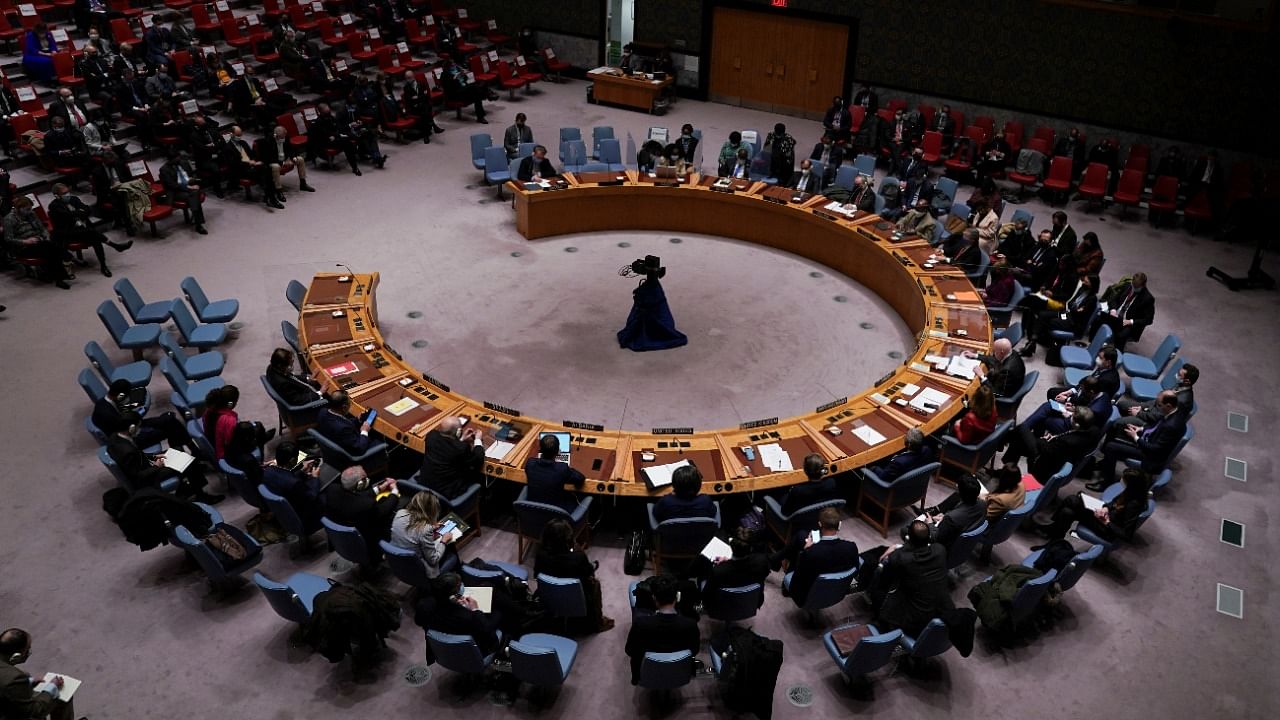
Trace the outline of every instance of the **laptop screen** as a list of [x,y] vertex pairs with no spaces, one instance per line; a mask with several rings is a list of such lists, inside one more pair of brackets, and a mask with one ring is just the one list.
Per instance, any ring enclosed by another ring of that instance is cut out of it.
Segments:
[[542,432],[539,437],[540,441],[543,437],[552,436],[558,438],[560,451],[556,459],[557,461],[568,463],[570,459],[571,433],[566,432]]

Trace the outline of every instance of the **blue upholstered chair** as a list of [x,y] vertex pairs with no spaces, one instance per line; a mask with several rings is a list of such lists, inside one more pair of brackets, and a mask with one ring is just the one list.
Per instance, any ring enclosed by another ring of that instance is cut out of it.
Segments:
[[985,287],[985,278],[990,266],[990,257],[985,250],[979,249],[980,257],[978,266],[965,272],[967,278],[978,287]]
[[1027,222],[1028,230],[1034,227],[1034,214],[1025,209],[1020,208],[1013,213],[1011,220],[1011,222],[1016,222],[1021,219]]
[[1058,574],[1056,570],[1050,568],[1039,577],[1024,583],[1017,590],[1012,601],[1010,611],[1010,617],[1012,628],[1015,633],[1039,608],[1045,596]]
[[664,694],[689,684],[693,677],[695,668],[693,655],[687,650],[661,653],[655,652],[647,652],[642,660],[638,685],[649,690],[662,691]]
[[820,511],[828,507],[841,508],[845,505],[845,499],[835,499],[813,504],[796,510],[790,514],[784,514],[780,501],[767,495],[764,499],[765,510],[764,514],[766,524],[777,537],[784,542],[789,541],[796,532],[817,529],[817,517]]
[[601,147],[606,140],[616,140],[613,127],[611,126],[596,126],[592,128],[592,150],[591,157],[599,159],[601,154]]
[[[98,452],[98,458],[120,486],[132,493],[139,489],[133,486],[110,455],[105,447],[99,447]],[[174,477],[165,480],[160,484],[160,489],[167,492],[172,492],[178,488],[179,478]],[[159,448],[153,448],[158,453]]]
[[561,127],[559,130],[559,143],[563,143],[571,141],[582,141],[582,136],[580,128],[574,127]]
[[387,446],[384,441],[373,443],[362,453],[358,456],[352,455],[343,448],[322,435],[315,428],[311,428],[306,431],[307,436],[313,439],[320,446],[324,462],[332,467],[343,470],[355,465],[361,465],[369,475],[374,475],[381,471],[386,466],[386,454]]
[[[485,171],[487,166],[487,150],[493,146],[492,137],[487,133],[477,133],[469,136],[472,165],[476,170]],[[506,166],[505,150],[501,163],[502,167]]]
[[486,183],[497,186],[498,198],[503,197],[502,192],[503,184],[516,178],[515,174],[510,171],[507,157],[504,148],[500,146],[492,146],[484,149],[484,178]]
[[225,458],[217,461],[217,467],[226,479],[229,487],[249,505],[261,511],[270,511],[264,500],[259,494],[256,485],[251,483],[246,473],[232,465]]
[[1035,506],[1033,502],[1029,500],[1019,507],[1007,512],[993,523],[988,523],[977,543],[981,545],[980,558],[985,562],[989,561],[992,550],[995,546],[1008,540],[1012,535],[1033,513]]
[[443,513],[455,513],[469,524],[474,532],[469,532],[457,541],[456,547],[460,548],[472,540],[481,536],[482,528],[479,510],[479,503],[481,486],[478,482],[472,484],[462,493],[456,497],[448,498],[435,490],[419,483],[419,472],[407,479],[397,483],[402,492],[413,494],[420,492],[427,492],[435,496],[439,502]]
[[1153,380],[1159,376],[1161,372],[1173,357],[1180,349],[1182,344],[1180,338],[1173,334],[1168,334],[1154,352],[1149,357],[1137,353],[1125,352],[1120,354],[1120,366],[1130,378],[1141,378]]
[[590,160],[585,142],[581,139],[565,141],[561,143],[560,151],[560,155],[564,171],[574,172],[578,171]]
[[717,532],[721,526],[720,504],[715,502],[715,517],[673,518],[659,523],[654,515],[655,503],[647,503],[649,527],[653,541],[652,555],[655,575],[661,573],[662,559],[676,559],[687,560],[698,556],[702,550]]
[[1012,345],[1016,347],[1023,337],[1023,330],[1020,322],[1014,322],[1005,328],[997,330],[993,333],[993,340],[998,339],[1008,339]]
[[310,536],[322,528],[317,518],[310,524],[306,523],[288,499],[275,493],[264,484],[258,484],[257,491],[268,509],[288,534],[297,538],[296,543],[290,550],[290,555],[295,555],[309,545]]
[[253,537],[238,528],[228,525],[222,527],[246,549],[246,558],[224,566],[209,546],[197,538],[183,525],[176,525],[173,530],[172,538],[176,545],[185,550],[197,563],[202,569],[215,589],[225,588],[233,584],[244,572],[260,563],[263,555],[262,548]]
[[163,357],[160,362],[161,373],[169,383],[173,392],[170,397],[170,402],[186,416],[193,416],[199,413],[205,402],[207,395],[211,390],[225,386],[225,381],[219,377],[208,378],[193,382],[182,373],[181,368],[167,357]]
[[[419,589],[428,589],[431,585],[431,579],[428,575],[423,561],[416,551],[395,545],[385,540],[379,540],[379,545],[386,559],[388,566],[393,574],[400,580],[410,586]],[[445,559],[440,568],[440,573],[456,571],[458,566],[458,556],[454,553],[450,553]]]
[[[1057,575],[1055,580],[1060,590],[1064,592],[1072,588],[1092,566],[1097,559],[1102,555],[1104,548],[1100,545],[1094,544],[1084,551],[1076,554],[1071,560]],[[1033,567],[1043,553],[1043,549],[1034,551],[1023,560],[1021,564],[1027,567]]]
[[762,583],[754,583],[749,585],[727,588],[714,589],[714,597],[704,597],[704,603],[708,616],[715,620],[727,623],[739,622],[755,616],[762,603],[764,590]]
[[316,424],[319,412],[327,405],[325,399],[318,395],[315,400],[302,405],[290,405],[282,398],[268,382],[266,376],[260,376],[260,380],[267,394],[274,402],[278,411],[278,429],[287,426],[294,437],[298,437],[303,432]]
[[900,645],[906,652],[906,656],[909,660],[916,661],[925,659],[943,654],[952,647],[946,625],[939,618],[933,618],[915,639],[904,633],[900,639]]
[[837,605],[848,595],[851,584],[859,570],[859,566],[855,566],[845,571],[825,573],[818,576],[809,590],[803,604],[796,602],[797,606],[810,615],[811,619],[816,619],[816,614],[825,609]]
[[[870,466],[862,468],[863,480],[860,484],[859,494],[856,508],[858,516],[880,531],[883,537],[887,537],[891,513],[896,510],[924,502],[930,480],[940,467],[940,463],[932,462],[903,474],[891,482],[883,481]],[[866,508],[867,504],[872,505],[877,514],[870,514]]]
[[108,300],[101,303],[97,308],[97,315],[118,347],[123,350],[131,350],[135,360],[141,360],[143,350],[157,344],[162,328],[159,323],[149,323],[130,326],[114,303]]
[[858,174],[857,169],[850,165],[842,165],[837,169],[833,184],[848,191],[852,191],[854,186],[854,181]]
[[980,542],[982,537],[987,531],[989,526],[987,520],[983,520],[980,524],[973,528],[964,532],[956,538],[948,549],[946,567],[948,571],[956,570],[971,558],[974,550]]
[[304,304],[308,288],[296,279],[290,280],[286,288],[286,298],[291,305],[300,313]]
[[978,443],[970,444],[962,443],[952,435],[942,435],[940,461],[945,464],[958,468],[967,473],[972,473],[991,463],[997,451],[1004,441],[1006,435],[1014,427],[1014,421],[1008,419],[1000,422],[995,428],[992,433]]
[[543,601],[547,614],[551,617],[561,618],[567,623],[570,619],[586,617],[587,613],[586,599],[582,581],[576,578],[561,578],[539,573],[536,577],[537,585],[536,594]]
[[1014,395],[1006,398],[1002,397],[996,397],[996,404],[999,420],[1012,420],[1016,422],[1020,406],[1023,400],[1037,382],[1039,377],[1039,370],[1033,370],[1025,374],[1024,381],[1022,385]]
[[1159,381],[1142,377],[1132,377],[1128,391],[1129,396],[1141,402],[1147,402],[1153,400],[1164,390],[1172,390],[1178,383],[1177,374],[1186,363],[1185,357],[1179,356],[1173,360],[1161,376]]
[[625,170],[626,166],[622,159],[620,144],[618,140],[614,138],[608,138],[601,141],[599,145],[597,159],[602,163],[607,165],[608,171],[621,172]]
[[221,323],[199,324],[181,298],[172,300],[171,314],[182,340],[182,345],[202,349],[206,349],[217,346],[226,340],[227,334],[227,327]]
[[569,638],[543,633],[530,633],[510,642],[509,649],[512,672],[516,679],[540,688],[561,686],[567,679],[576,659],[578,648],[577,643]]
[[496,651],[488,655],[482,655],[473,637],[466,635],[447,634],[434,630],[428,630],[426,634],[431,654],[435,661],[445,668],[473,679],[482,675],[492,664],[496,656]]
[[84,352],[90,363],[108,386],[118,380],[124,380],[134,387],[145,387],[149,384],[152,373],[152,365],[145,361],[137,361],[118,366],[111,362],[102,348],[97,342],[91,340],[84,346]]
[[169,334],[165,333],[159,338],[159,345],[165,353],[178,367],[183,376],[194,381],[220,376],[225,364],[225,356],[219,351],[213,350],[189,356]]
[[181,280],[180,287],[200,322],[209,323],[222,323],[229,322],[235,318],[239,309],[239,301],[235,299],[224,299],[211,302],[197,280],[190,275]]
[[518,533],[518,561],[522,563],[527,549],[540,541],[543,529],[550,520],[558,518],[567,520],[574,529],[574,538],[585,545],[590,539],[590,528],[587,522],[587,513],[592,501],[591,496],[581,500],[578,507],[570,513],[557,506],[529,501],[527,487],[524,487],[513,505],[517,517]]
[[295,573],[283,582],[276,581],[259,572],[255,572],[253,576],[254,583],[261,591],[274,611],[284,619],[301,625],[309,621],[314,608],[314,600],[317,595],[328,590],[332,585],[327,578],[304,572]]
[[939,178],[935,186],[935,191],[948,198],[954,203],[958,190],[959,182],[952,178],[943,176]]
[[1060,350],[1060,359],[1064,368],[1077,368],[1092,371],[1098,354],[1104,345],[1110,342],[1113,333],[1109,327],[1101,324],[1086,349],[1072,346],[1063,346]]
[[330,544],[339,556],[363,568],[368,568],[378,564],[378,558],[370,550],[362,535],[354,527],[343,525],[333,521],[326,517],[321,517],[321,523],[325,530]]
[[491,560],[485,560],[486,563],[500,569],[477,568],[469,564],[462,564],[459,569],[464,583],[468,586],[493,586],[502,582],[504,577],[508,575],[522,581],[527,581],[529,577],[529,571],[521,566],[501,561]]
[[854,159],[853,167],[857,173],[869,177],[874,176],[875,166],[876,159],[874,155],[868,154],[860,154]]
[[144,301],[140,294],[128,278],[122,278],[113,283],[113,290],[135,324],[165,323],[170,317],[171,302],[167,300],[148,303]]
[[1026,289],[1022,284],[1015,281],[1013,292],[1009,300],[1005,305],[999,306],[988,306],[987,310],[993,324],[1003,326],[1009,324],[1013,313],[1026,296]]
[[[1103,555],[1107,555],[1119,546],[1119,542],[1103,538],[1093,533],[1083,526],[1077,526],[1075,533],[1082,541],[1103,546]],[[1134,536],[1141,527],[1151,516],[1156,508],[1155,499],[1148,499],[1147,508],[1138,517],[1127,536],[1120,539],[1127,542]]]
[[865,683],[867,675],[883,667],[892,659],[894,651],[900,646],[903,634],[901,630],[893,630],[882,634],[874,625],[869,625],[870,634],[861,638],[853,650],[847,655],[841,655],[833,636],[836,632],[858,626],[850,623],[823,634],[823,644],[832,659],[849,682],[856,683]]
[[281,322],[281,326],[282,336],[293,351],[300,361],[306,357],[306,350],[302,347],[298,328],[291,322],[286,320]]

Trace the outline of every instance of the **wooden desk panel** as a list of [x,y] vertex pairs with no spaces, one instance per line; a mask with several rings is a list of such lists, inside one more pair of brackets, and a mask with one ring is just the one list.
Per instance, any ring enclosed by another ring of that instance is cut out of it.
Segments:
[[350,305],[363,303],[364,298],[373,296],[378,279],[378,273],[353,275],[349,282],[340,282],[339,278],[346,275],[337,273],[323,273],[316,275],[304,299],[304,306]]
[[605,73],[588,74],[588,79],[594,83],[593,96],[596,102],[603,102],[630,107],[652,113],[655,100],[663,90],[673,84],[674,79],[669,77],[661,81],[654,81]]

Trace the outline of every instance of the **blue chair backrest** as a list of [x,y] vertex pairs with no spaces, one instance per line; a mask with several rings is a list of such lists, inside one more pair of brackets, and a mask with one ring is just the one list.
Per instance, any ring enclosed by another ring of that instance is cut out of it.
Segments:
[[354,563],[363,564],[369,562],[370,556],[365,540],[354,527],[342,525],[333,521],[326,517],[322,517],[321,522],[332,545],[340,556]]
[[1024,209],[1017,209],[1014,213],[1011,219],[1012,222],[1016,222],[1021,219],[1026,221],[1028,228],[1031,229],[1034,223],[1034,214]]
[[[136,319],[137,315],[143,308],[146,304],[135,287],[128,278],[121,278],[114,283],[113,289],[117,297],[129,313],[131,317]],[[109,301],[103,303],[109,305]]]
[[85,418],[84,425],[87,432],[93,437],[100,447],[104,446],[108,440],[106,433],[96,426],[93,422],[91,416]]
[[932,462],[901,475],[891,483],[892,491],[894,498],[899,501],[903,501],[913,498],[923,498],[933,476],[942,465],[938,462]]
[[275,612],[284,619],[301,624],[309,620],[310,614],[306,609],[297,595],[289,586],[271,579],[259,572],[255,572],[253,576],[254,583],[261,591]]
[[508,177],[512,180],[517,180],[518,178],[519,165],[525,156],[519,156],[516,158],[511,160],[508,165]]
[[251,483],[246,473],[238,468],[232,465],[225,458],[218,461],[218,468],[225,476],[229,485],[246,503],[259,510],[268,510],[267,506],[258,493],[256,485]]
[[181,299],[174,299],[171,308],[171,316],[180,334],[184,340],[190,340],[192,333],[198,328],[198,323]]
[[620,144],[618,140],[614,138],[607,138],[600,142],[597,156],[600,161],[609,164],[622,164],[622,160]]
[[958,188],[958,182],[951,178],[941,176],[935,186],[935,191],[950,199],[954,202]]
[[675,689],[688,684],[692,680],[694,668],[693,655],[688,650],[660,653],[647,651],[641,663],[639,685],[644,688],[659,690]]
[[979,525],[963,533],[953,541],[949,548],[946,565],[947,569],[953,569],[960,566],[970,558],[983,535],[987,532],[989,526],[987,521],[983,520]]
[[1034,370],[1027,373],[1024,377],[1024,382],[1012,399],[1019,400],[1027,394],[1035,385],[1039,377],[1039,370]]
[[289,321],[286,320],[281,322],[281,328],[282,334],[287,343],[293,348],[296,354],[301,355],[302,351],[298,329]]
[[124,488],[132,491],[132,485],[128,480],[110,455],[105,447],[98,448],[98,457],[100,461],[108,470],[119,485]]
[[523,142],[518,144],[517,154],[517,158],[523,158],[532,155],[534,149],[538,144],[534,142]]
[[191,306],[199,315],[209,304],[209,300],[196,279],[191,276],[186,276],[179,285]]
[[280,523],[287,533],[294,535],[300,538],[306,537],[308,533],[300,517],[289,501],[284,497],[277,494],[264,484],[258,484],[257,492],[269,510]]
[[1192,425],[1188,423],[1182,439],[1178,442],[1165,465],[1171,464],[1172,462],[1195,436],[1195,432]]
[[878,194],[883,195],[886,188],[893,186],[897,186],[900,182],[898,178],[893,176],[886,176],[881,182],[879,186]]
[[939,618],[933,618],[915,639],[914,645],[910,651],[911,656],[919,658],[926,658],[942,654],[952,647],[946,626]]
[[1013,291],[1010,299],[1006,305],[1010,307],[1015,307],[1019,305],[1026,296],[1026,289],[1021,283],[1015,282]]
[[974,281],[978,281],[985,276],[989,268],[990,262],[990,258],[988,254],[985,250],[979,249],[980,257],[979,265],[973,270],[966,273],[967,277]]
[[547,611],[551,616],[568,618],[583,617],[587,614],[585,595],[581,580],[574,578],[561,578],[539,573],[537,577],[537,593],[544,601]]
[[178,367],[183,376],[187,376],[187,362],[188,357],[176,341],[167,333],[161,333],[159,337],[159,344],[169,358],[173,360]]
[[300,312],[305,301],[307,290],[306,286],[296,280],[290,280],[286,289],[286,300]]
[[561,159],[565,165],[576,166],[580,166],[586,162],[588,156],[585,142],[580,140],[572,140],[562,143],[561,148]]
[[862,637],[851,653],[843,660],[842,665],[844,672],[851,676],[858,676],[867,674],[887,664],[893,656],[893,652],[899,645],[902,635],[902,630],[894,630],[889,632]]
[[[487,167],[486,149],[492,147],[493,144],[491,136],[487,133],[478,133],[470,135],[469,139],[472,159],[477,161],[484,160],[482,167]],[[505,164],[505,156],[503,161]]]
[[90,363],[99,373],[105,382],[109,383],[116,368],[111,362],[99,344],[95,341],[90,340],[84,347],[84,352]]
[[597,126],[592,128],[593,151],[593,155],[598,156],[602,145],[602,141],[614,138],[614,129],[610,126]]
[[718,595],[714,603],[714,612],[708,611],[712,618],[725,622],[733,622],[742,620],[755,616],[760,606],[760,601],[763,595],[763,586],[760,582],[748,585],[729,588],[721,588],[716,591]]
[[1100,325],[1089,345],[1090,363],[1095,362],[1097,355],[1101,350],[1103,346],[1110,342],[1113,333],[1110,327],[1106,325]]
[[[502,172],[508,168],[508,161],[504,148],[500,146],[491,146],[484,149],[485,171],[486,178],[498,178]],[[516,177],[513,174],[509,179]]]
[[1012,618],[1016,622],[1024,618],[1037,608],[1057,575],[1057,570],[1050,569],[1039,577],[1028,581],[1018,588],[1012,600],[1011,609]]
[[198,454],[202,455],[202,459],[212,463],[215,454],[213,445],[205,433],[202,420],[198,418],[194,418],[186,422],[186,430],[196,445],[198,450]]
[[812,504],[798,509],[791,514],[788,521],[793,528],[811,530],[817,528],[817,516],[824,509],[831,507],[839,509],[845,505],[845,499],[834,499]]
[[519,497],[513,504],[517,516],[519,529],[525,536],[530,537],[540,538],[546,524],[552,520],[558,518],[572,522],[570,515],[560,507],[526,500],[527,494],[527,488],[523,488]]
[[810,588],[803,606],[805,610],[815,611],[836,605],[848,594],[850,584],[859,567],[855,566],[846,571],[840,572],[825,573],[818,576]]
[[104,382],[88,368],[81,370],[78,376],[78,382],[91,401],[95,403],[107,394],[108,388]]
[[989,524],[986,532],[980,542],[985,546],[993,546],[1004,542],[1010,538],[1014,532],[1033,512],[1036,508],[1036,503],[1030,502],[1026,502],[1021,506],[1004,514],[993,524]]
[[125,334],[129,328],[129,324],[114,303],[108,300],[101,303],[96,310],[98,315],[114,341],[118,344],[123,340]]
[[578,172],[607,172],[609,168],[608,164],[604,162],[594,162],[587,162],[579,167]]
[[1009,340],[1012,345],[1016,347],[1023,337],[1022,326],[1020,322],[1013,322],[1002,331],[998,331],[995,335],[996,339],[1004,338]]
[[415,588],[427,588],[430,584],[430,579],[427,574],[422,560],[416,552],[393,544],[385,540],[380,540],[379,545],[385,554],[388,565],[394,575],[403,582]]
[[1104,549],[1102,545],[1095,544],[1085,551],[1077,554],[1057,576],[1057,582],[1061,590],[1065,591],[1073,587],[1101,555]]
[[228,576],[228,574],[210,548],[195,538],[193,534],[184,526],[179,525],[174,528],[173,533],[174,540],[194,558],[211,580],[218,580]]
[[560,659],[555,648],[531,645],[513,639],[509,644],[509,648],[513,675],[521,681],[537,686],[553,686],[562,684],[566,676]]
[[1173,361],[1165,371],[1160,384],[1161,388],[1165,390],[1171,390],[1176,386],[1178,373],[1186,363],[1186,359],[1180,356]]
[[559,131],[559,142],[563,144],[563,143],[571,141],[581,141],[582,136],[579,128],[575,127],[562,127]]
[[870,177],[874,175],[875,165],[875,156],[868,154],[860,154],[855,159],[853,166],[857,173]]
[[951,206],[950,214],[961,218],[968,218],[971,212],[971,208],[967,203],[956,201]]
[[452,671],[467,674],[483,674],[488,664],[481,654],[477,644],[471,636],[442,633],[434,630],[427,630],[427,637],[433,657],[443,666]]
[[1157,371],[1160,371],[1172,357],[1181,347],[1181,340],[1177,335],[1169,334],[1157,348],[1151,357],[1151,359]]
[[187,395],[189,384],[179,368],[166,357],[161,358],[159,366],[162,374],[170,384],[174,392],[178,393],[182,400],[189,404],[189,399]]
[[854,184],[854,180],[858,173],[856,168],[848,165],[842,165],[837,170],[834,182],[836,186],[852,191]]

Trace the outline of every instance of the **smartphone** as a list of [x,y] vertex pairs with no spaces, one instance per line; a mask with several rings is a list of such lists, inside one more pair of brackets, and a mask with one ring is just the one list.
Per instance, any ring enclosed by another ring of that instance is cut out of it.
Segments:
[[362,422],[367,424],[372,425],[376,418],[378,414],[376,409],[369,410]]
[[603,464],[603,459],[597,457],[592,464],[592,470],[596,471],[600,470]]

